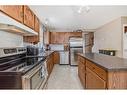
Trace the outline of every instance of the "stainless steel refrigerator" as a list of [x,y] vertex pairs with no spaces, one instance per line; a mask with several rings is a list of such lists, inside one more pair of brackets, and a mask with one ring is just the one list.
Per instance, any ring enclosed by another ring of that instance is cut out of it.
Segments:
[[72,37],[69,39],[70,51],[70,65],[73,66],[77,66],[78,64],[77,60],[78,61],[77,53],[91,53],[92,51],[93,42],[94,38],[93,40],[94,37],[93,32],[89,32],[87,33],[82,33],[82,37],[78,38],[80,37]]
[[77,37],[72,37],[69,39],[70,53],[70,65],[73,66],[77,66],[78,64],[77,65],[78,61],[77,63],[78,59],[77,53],[83,53],[83,38],[79,37],[81,38]]

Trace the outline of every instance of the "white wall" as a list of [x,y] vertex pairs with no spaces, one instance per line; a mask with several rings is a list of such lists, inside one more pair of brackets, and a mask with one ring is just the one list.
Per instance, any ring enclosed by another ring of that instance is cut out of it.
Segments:
[[95,33],[94,34],[94,43],[93,52],[98,52],[99,49],[112,49],[117,50],[116,56],[121,57],[122,57],[122,23],[124,23],[124,21],[122,17],[121,17],[117,19],[116,19],[113,21],[108,23],[97,29]]
[[0,31],[0,47],[12,47],[19,46],[23,46],[23,37],[19,35],[7,32],[4,31]]
[[[0,31],[0,48],[3,47],[16,47],[23,46],[30,45],[30,43],[24,43],[23,40],[23,36],[22,35],[18,35],[16,34],[3,31]],[[41,26],[40,27],[40,43],[43,43],[43,30]]]
[[123,17],[122,22],[123,26],[122,24],[123,36],[123,58],[127,58],[127,35],[125,35],[124,30],[124,26],[127,26],[127,17]]

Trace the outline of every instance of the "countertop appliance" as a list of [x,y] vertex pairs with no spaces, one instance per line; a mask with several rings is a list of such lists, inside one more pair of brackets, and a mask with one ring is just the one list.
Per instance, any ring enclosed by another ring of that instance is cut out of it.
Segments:
[[70,53],[70,65],[73,66],[77,66],[78,64],[77,65],[78,61],[77,63],[78,59],[77,53],[83,53],[83,38],[79,37],[72,37],[69,39]]
[[[43,56],[39,56],[41,57],[35,56],[36,58],[37,57],[36,61],[35,61],[30,64],[29,62],[29,65],[27,59],[30,58],[31,58],[31,56],[26,56],[27,52],[25,47],[16,47],[12,48],[0,48],[0,55],[1,53],[0,60],[0,89],[38,89],[40,88],[40,84],[45,80],[43,78],[47,76],[48,75],[43,73],[47,71],[43,69],[45,68],[46,70],[45,61],[45,57]],[[26,81],[26,80],[30,80],[31,81]],[[32,57],[33,58],[35,57],[34,56]],[[25,86],[26,85],[28,86]]]
[[106,49],[99,49],[99,53],[108,55],[113,56],[117,55],[116,54],[116,50]]
[[27,59],[27,63],[30,64],[34,64],[38,59],[39,58],[34,56],[37,56],[39,52],[38,53],[39,49],[35,46],[27,46],[27,53],[26,53],[28,58]]

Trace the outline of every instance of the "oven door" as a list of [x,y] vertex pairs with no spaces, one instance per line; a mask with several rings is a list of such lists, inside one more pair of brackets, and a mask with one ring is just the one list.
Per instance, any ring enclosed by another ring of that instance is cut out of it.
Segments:
[[[42,73],[42,68],[44,68],[42,64],[39,65],[33,69],[23,76],[22,77],[22,88],[25,89],[39,89],[40,88],[42,84],[45,79],[45,74]],[[43,69],[43,71],[44,71],[44,70]]]

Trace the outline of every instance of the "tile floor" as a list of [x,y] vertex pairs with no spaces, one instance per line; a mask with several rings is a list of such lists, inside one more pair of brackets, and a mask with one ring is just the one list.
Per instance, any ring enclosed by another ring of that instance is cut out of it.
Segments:
[[80,89],[78,90],[82,89],[83,89],[83,88],[80,82],[78,75],[78,68],[73,66],[74,67],[67,65],[62,65],[56,64],[54,67],[52,72],[48,80],[46,89],[61,89],[59,90],[63,89],[67,90],[70,89],[74,90],[72,89],[76,90],[74,89]]

